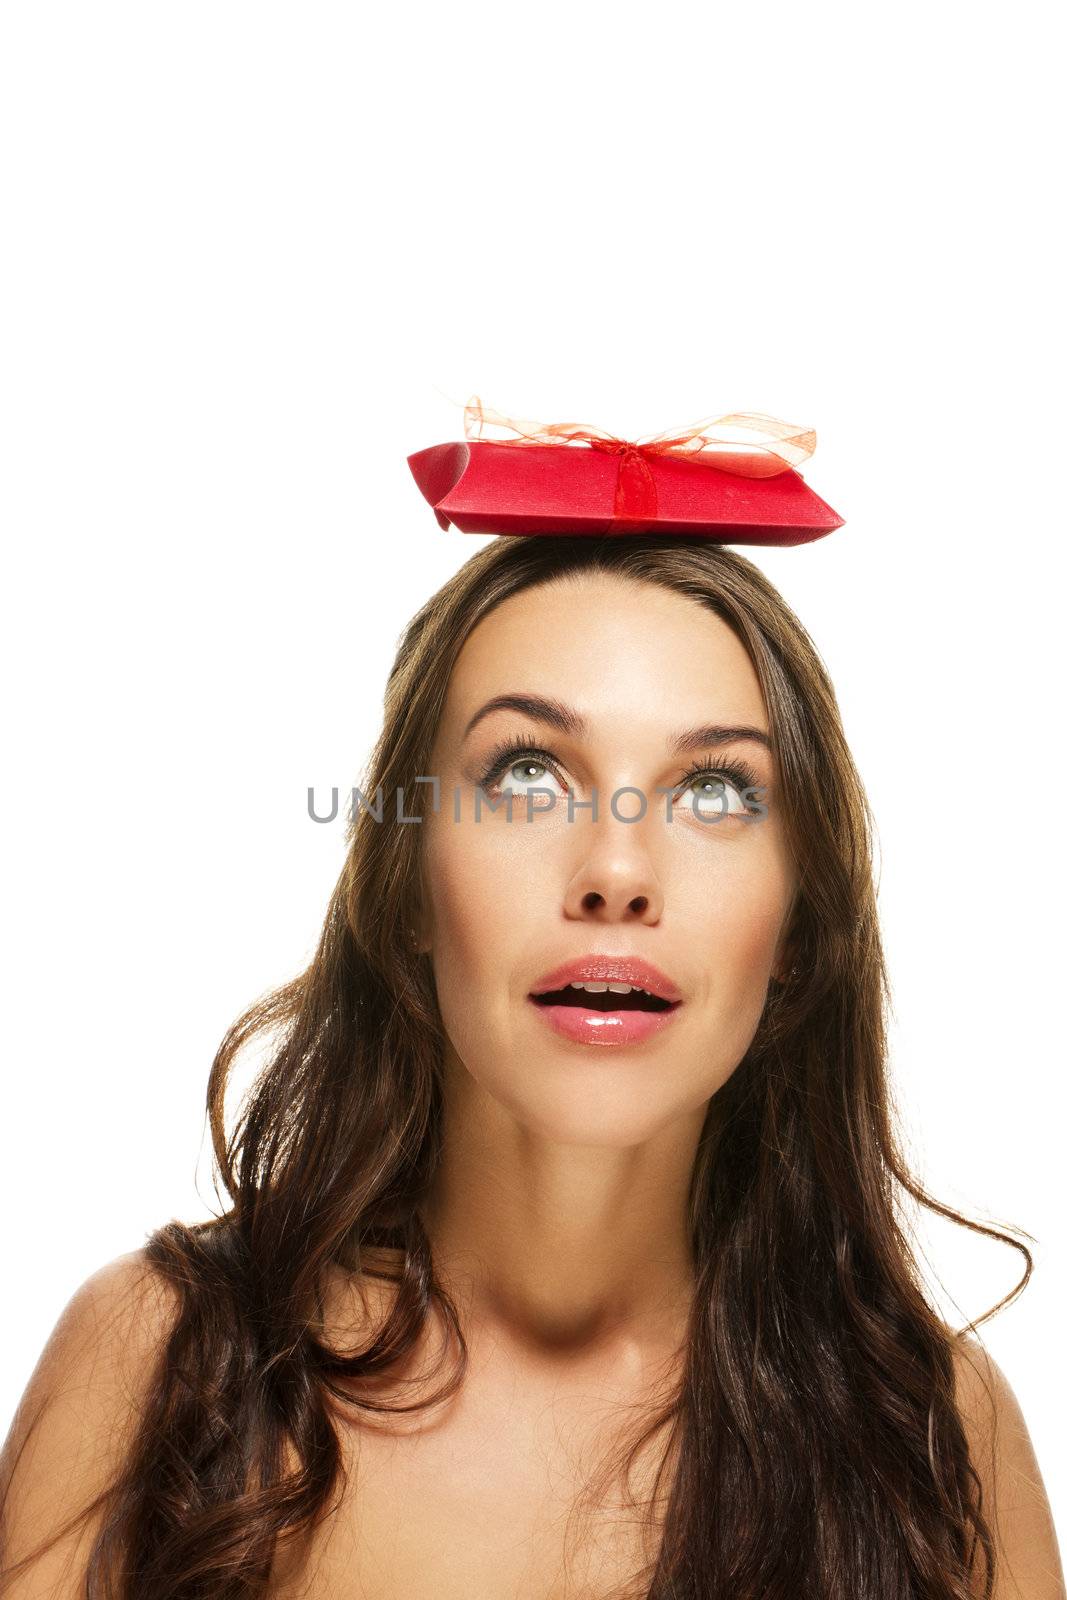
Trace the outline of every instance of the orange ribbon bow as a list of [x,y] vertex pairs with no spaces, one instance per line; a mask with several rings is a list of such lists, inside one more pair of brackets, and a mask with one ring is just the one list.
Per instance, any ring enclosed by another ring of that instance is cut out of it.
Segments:
[[[626,440],[594,426],[574,423],[542,423],[513,419],[482,405],[478,396],[473,396],[464,409],[464,426],[467,439],[482,439],[486,425],[510,430],[516,437],[492,441],[510,446],[539,445],[583,445],[620,456],[615,493],[614,517],[617,522],[648,522],[656,519],[657,496],[649,459],[660,455],[682,458],[722,471],[753,478],[774,477],[811,457],[816,445],[815,429],[800,428],[764,413],[735,413],[704,420],[680,431],[663,433],[636,440]],[[759,442],[727,439],[710,430],[723,427],[764,436]]]

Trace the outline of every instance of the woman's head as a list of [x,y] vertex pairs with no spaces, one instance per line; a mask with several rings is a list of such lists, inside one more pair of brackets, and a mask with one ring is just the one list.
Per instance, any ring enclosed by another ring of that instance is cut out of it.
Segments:
[[[433,983],[425,1010],[440,1012],[443,1082],[462,1069],[526,1123],[567,1143],[631,1144],[707,1104],[744,1058],[761,1024],[793,1015],[850,960],[877,964],[865,802],[839,726],[832,686],[803,628],[753,563],[718,544],[650,536],[501,539],[479,551],[414,619],[402,642],[387,696],[387,722],[368,788],[385,792],[383,821],[359,818],[353,848],[381,856],[382,878],[366,877],[351,922],[358,931],[392,900],[389,933],[404,985]],[[567,961],[593,953],[644,957],[666,974],[683,997],[670,1022],[639,1044],[601,1049],[555,1032],[530,996],[540,978]],[[411,974],[410,928],[421,951]]]
[[[782,971],[796,873],[779,810],[768,716],[756,671],[735,631],[709,605],[665,583],[612,570],[610,562],[523,587],[498,603],[469,633],[452,668],[427,772],[438,778],[440,805],[423,820],[420,939],[431,963],[447,1041],[447,1070],[462,1068],[525,1123],[567,1143],[628,1144],[647,1139],[671,1120],[702,1108],[742,1059],[758,1024],[771,978]],[[567,961],[593,954],[643,957],[667,975],[681,995],[666,1024],[639,1043],[582,1042],[547,1025],[548,1009],[530,998],[539,980]],[[714,727],[754,730],[732,737],[714,735]]]

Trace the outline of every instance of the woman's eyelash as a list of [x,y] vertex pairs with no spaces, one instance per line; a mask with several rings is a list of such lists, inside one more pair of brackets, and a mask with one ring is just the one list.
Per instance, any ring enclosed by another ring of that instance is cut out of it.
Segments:
[[740,758],[736,758],[731,761],[710,766],[699,762],[689,769],[680,781],[680,786],[688,786],[698,775],[711,778],[724,777],[741,793],[747,789],[763,789],[759,776],[749,764]]
[[[480,786],[485,789],[498,780],[510,766],[522,760],[530,760],[554,769],[557,764],[556,758],[549,750],[510,738],[499,744],[490,752],[488,768],[480,780]],[[692,783],[697,777],[724,778],[740,793],[747,789],[763,789],[760,777],[752,767],[742,759],[709,764],[697,761],[679,780],[678,787],[684,787]]]
[[556,766],[556,760],[551,752],[529,744],[505,740],[493,748],[489,756],[489,767],[480,780],[480,786],[484,789],[500,778],[508,767],[522,759],[532,760],[550,767]]

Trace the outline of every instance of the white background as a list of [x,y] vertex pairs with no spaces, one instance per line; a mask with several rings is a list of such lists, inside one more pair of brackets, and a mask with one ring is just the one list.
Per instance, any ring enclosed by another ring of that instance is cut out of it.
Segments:
[[[894,1062],[911,1154],[935,1195],[980,1219],[1016,1223],[1036,1237],[1036,1274],[1019,1300],[980,1330],[1021,1398],[1061,1529],[1067,1524],[1067,1445],[1060,1358],[1067,1269],[1063,1198],[1061,597],[1064,337],[1059,313],[1057,63],[1045,37],[1052,8],[930,4],[624,8],[616,4],[467,4],[430,8],[228,3],[9,3],[0,37],[0,336],[5,724],[3,969],[7,977],[0,1188],[5,1285],[0,1427],[5,1427],[54,1319],[83,1277],[175,1215],[192,1221],[214,1209],[202,1097],[222,1031],[252,998],[300,969],[311,952],[343,852],[342,829],[307,819],[306,788],[353,783],[376,734],[387,667],[406,619],[485,540],[440,530],[409,475],[407,453],[462,434],[460,405],[473,393],[510,414],[647,434],[735,409],[762,410],[818,430],[806,481],[848,520],[829,538],[795,550],[747,550],[804,620],[829,667],[880,830],[882,918],[895,996]],[[958,1326],[1009,1293],[1021,1270],[1011,1249],[935,1221],[927,1230],[931,1258]]]

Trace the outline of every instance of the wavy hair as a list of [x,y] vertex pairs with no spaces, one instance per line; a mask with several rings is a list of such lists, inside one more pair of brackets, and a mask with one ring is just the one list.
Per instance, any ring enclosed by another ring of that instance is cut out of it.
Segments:
[[[385,691],[383,727],[360,787],[365,796],[404,794],[417,815],[450,673],[468,635],[505,598],[584,572],[607,572],[683,594],[723,619],[746,648],[762,687],[780,778],[778,802],[800,881],[790,931],[793,976],[770,985],[763,1015],[745,1057],[709,1102],[688,1191],[695,1288],[677,1380],[625,1458],[624,1471],[662,1430],[667,1442],[648,1504],[649,1558],[625,1590],[652,1600],[972,1600],[978,1561],[990,1597],[996,1556],[958,1405],[953,1354],[959,1336],[933,1310],[916,1260],[909,1201],[1022,1251],[1023,1278],[979,1323],[1021,1293],[1034,1265],[1026,1245],[935,1200],[907,1169],[885,1059],[890,995],[876,911],[871,811],[844,736],[832,682],[806,631],[761,570],[734,550],[698,538],[501,537],[480,548],[421,608],[403,632]],[[378,1413],[411,1411],[447,1400],[463,1383],[468,1359],[461,1314],[438,1275],[419,1209],[433,1182],[439,1150],[443,1032],[430,961],[406,942],[423,894],[419,827],[383,826],[359,807],[313,959],[298,977],[253,1003],[226,1032],[210,1071],[207,1102],[216,1165],[230,1203],[205,1223],[168,1222],[147,1238],[145,1264],[171,1288],[175,1310],[135,1435],[114,1482],[80,1516],[106,1509],[89,1558],[86,1594],[121,1600],[250,1600],[269,1595],[278,1549],[321,1524],[347,1483],[338,1428]],[[400,1404],[381,1397],[380,1384],[413,1352],[432,1313],[440,1313],[455,1360],[436,1391]],[[326,1284],[336,1272],[354,1284],[386,1284],[389,1302],[357,1347],[339,1350],[326,1335]],[[266,1055],[227,1135],[223,1104],[232,1064],[256,1040]]]

